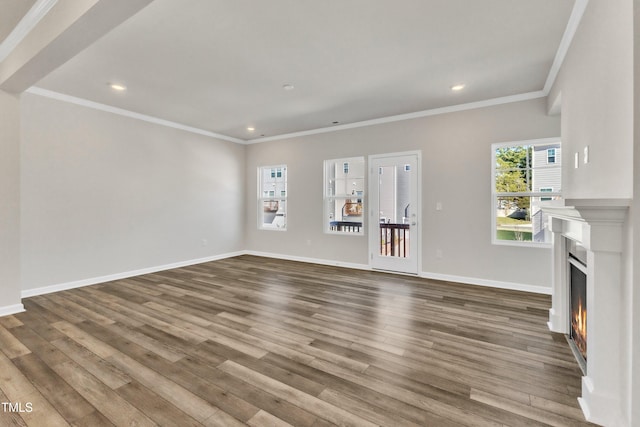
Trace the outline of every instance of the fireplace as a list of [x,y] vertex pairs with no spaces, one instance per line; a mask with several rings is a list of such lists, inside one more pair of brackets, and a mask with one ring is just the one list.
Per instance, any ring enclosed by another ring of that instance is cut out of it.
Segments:
[[550,219],[549,228],[552,233],[553,248],[552,305],[549,315],[549,327],[552,331],[565,334],[581,366],[583,371],[581,396],[578,400],[587,420],[606,426],[625,426],[620,408],[627,396],[623,386],[625,373],[619,353],[624,337],[621,332],[624,328],[622,313],[624,309],[623,292],[623,270],[622,255],[624,246],[623,231],[630,201],[626,199],[565,199],[566,206],[543,207]]
[[568,255],[569,285],[570,296],[569,299],[569,332],[568,336],[570,345],[583,372],[586,376],[587,370],[587,265],[586,267],[587,257],[586,250],[578,243],[574,241],[567,241]]

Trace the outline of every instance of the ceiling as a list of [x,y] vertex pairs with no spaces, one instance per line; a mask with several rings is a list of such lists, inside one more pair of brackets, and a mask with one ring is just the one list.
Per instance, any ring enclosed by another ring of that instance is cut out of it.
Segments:
[[0,0],[0,45],[13,30],[34,4],[36,0]]
[[[574,0],[515,1],[511,0],[265,0],[189,0],[156,0],[37,83],[37,87],[243,140],[259,139],[503,97],[541,91],[545,85],[571,14]],[[128,89],[117,93],[107,83],[121,83]],[[0,6],[20,4],[24,2],[0,0]],[[451,85],[465,84],[464,90],[452,92]],[[294,90],[283,90],[283,85],[294,85]]]

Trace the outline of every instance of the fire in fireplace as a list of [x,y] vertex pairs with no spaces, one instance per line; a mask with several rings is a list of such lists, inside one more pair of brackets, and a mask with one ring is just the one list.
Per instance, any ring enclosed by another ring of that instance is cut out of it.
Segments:
[[586,350],[587,346],[586,335],[586,326],[587,312],[584,304],[581,298],[579,298],[575,308],[572,308],[571,336],[582,356],[586,360],[587,353]]
[[586,258],[580,249],[583,249],[572,245],[569,255],[570,279],[570,338],[573,343],[578,354],[576,354],[583,369],[586,370],[587,352],[587,289]]

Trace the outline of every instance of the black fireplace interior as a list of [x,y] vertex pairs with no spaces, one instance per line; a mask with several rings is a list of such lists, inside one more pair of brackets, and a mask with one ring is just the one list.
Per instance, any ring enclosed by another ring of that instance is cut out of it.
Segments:
[[587,294],[586,289],[587,275],[583,270],[584,268],[581,262],[570,256],[570,286],[571,298],[570,337],[586,364],[587,356]]

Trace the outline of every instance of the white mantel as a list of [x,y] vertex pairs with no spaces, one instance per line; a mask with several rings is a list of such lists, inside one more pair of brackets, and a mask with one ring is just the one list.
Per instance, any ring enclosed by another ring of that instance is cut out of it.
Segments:
[[620,426],[621,416],[620,412],[622,397],[622,378],[624,374],[620,357],[623,306],[622,295],[623,284],[622,255],[624,244],[623,228],[631,201],[627,199],[566,199],[565,206],[543,208],[550,218],[550,229],[553,234],[553,264],[552,305],[549,318],[549,327],[551,331],[568,334],[570,312],[569,303],[569,273],[566,242],[566,238],[579,242],[587,251],[587,373],[582,379],[582,396],[579,401],[587,420],[606,426]]

